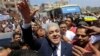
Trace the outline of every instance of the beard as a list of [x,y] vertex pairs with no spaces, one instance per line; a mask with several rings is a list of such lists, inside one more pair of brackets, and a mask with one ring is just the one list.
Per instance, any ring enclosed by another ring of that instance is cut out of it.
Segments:
[[78,40],[72,44],[75,45],[79,46],[83,48],[85,48],[87,44],[89,41],[86,41],[82,40],[84,41]]

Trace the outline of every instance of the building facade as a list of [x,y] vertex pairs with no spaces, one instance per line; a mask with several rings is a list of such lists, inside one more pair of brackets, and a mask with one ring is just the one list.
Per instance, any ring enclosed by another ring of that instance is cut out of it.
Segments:
[[0,4],[1,6],[0,7],[8,9],[15,10],[17,11],[17,6],[16,6],[18,2],[22,1],[20,0],[0,0]]

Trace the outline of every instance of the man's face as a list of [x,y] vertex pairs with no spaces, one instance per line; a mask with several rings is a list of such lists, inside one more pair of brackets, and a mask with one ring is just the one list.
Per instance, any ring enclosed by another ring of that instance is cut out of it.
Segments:
[[60,30],[63,35],[67,30],[67,25],[65,24],[60,24]]
[[39,29],[39,25],[38,25],[35,23],[32,24],[32,29],[33,31],[37,31]]
[[15,35],[14,41],[20,41],[21,40],[21,36],[19,35]]
[[72,22],[70,18],[66,18],[66,22],[67,26],[71,26]]
[[41,37],[45,36],[46,33],[44,29],[39,29],[37,32],[38,36]]
[[52,43],[52,44],[56,45],[60,43],[61,39],[60,29],[55,26],[51,26],[53,27],[49,27],[48,32],[48,38]]
[[89,37],[86,33],[85,31],[87,30],[83,28],[78,28],[76,32],[76,37],[78,41],[77,42],[79,46],[84,46],[88,43],[89,39]]

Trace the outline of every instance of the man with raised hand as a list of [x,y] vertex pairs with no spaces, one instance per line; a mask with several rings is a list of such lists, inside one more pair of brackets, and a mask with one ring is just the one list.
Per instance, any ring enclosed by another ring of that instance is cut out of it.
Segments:
[[[32,31],[30,23],[32,21],[31,14],[31,13],[28,5],[26,0],[23,0],[22,2],[18,4],[18,8],[22,15],[24,19],[24,22],[22,26],[23,36],[23,40],[29,45],[31,49],[36,50],[39,52],[39,56],[72,56],[72,45],[69,44],[65,42],[61,41],[61,35],[59,25],[55,23],[50,23],[47,27],[46,31],[47,33],[47,37],[39,39],[34,38],[32,35]],[[33,13],[32,14],[33,15],[34,15],[36,11]]]

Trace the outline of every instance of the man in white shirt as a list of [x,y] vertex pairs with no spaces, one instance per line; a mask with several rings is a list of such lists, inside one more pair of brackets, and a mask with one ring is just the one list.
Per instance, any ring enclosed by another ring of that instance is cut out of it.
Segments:
[[75,35],[76,34],[71,31],[67,30],[67,24],[64,22],[62,22],[59,24],[61,33],[63,36],[63,40],[67,42],[71,42],[75,36]]

